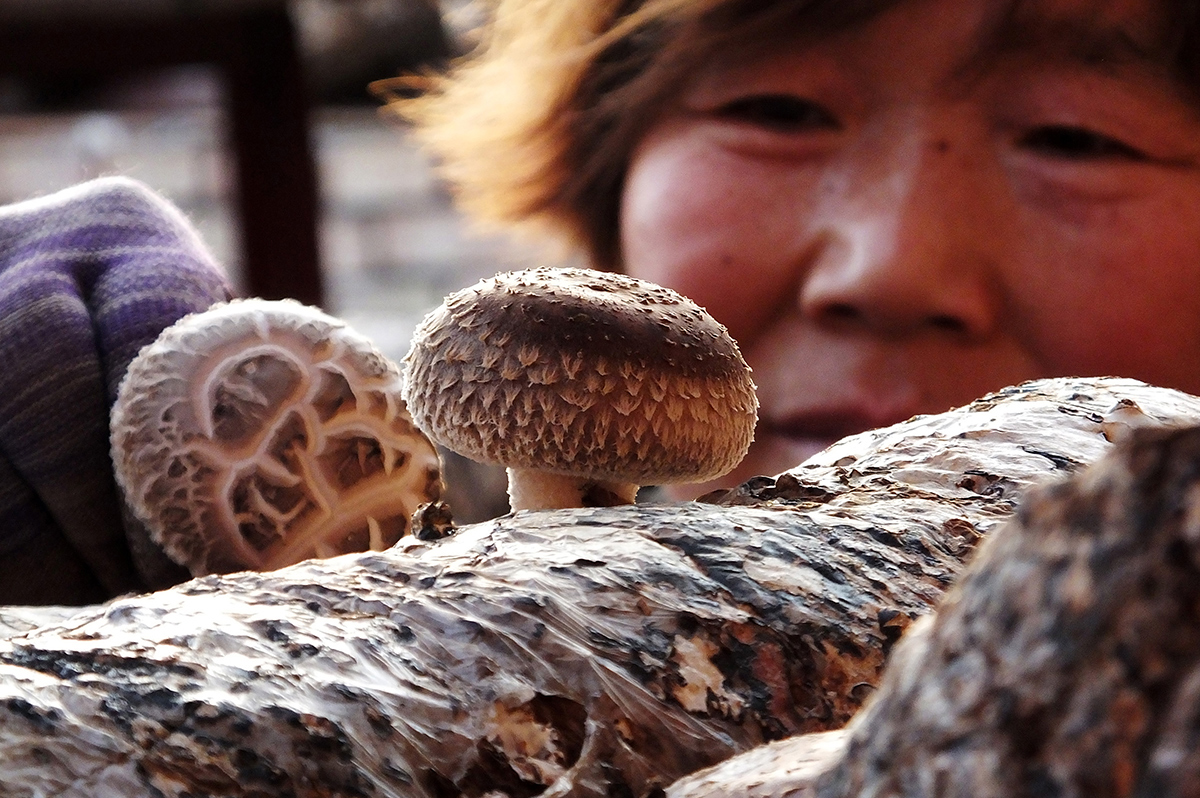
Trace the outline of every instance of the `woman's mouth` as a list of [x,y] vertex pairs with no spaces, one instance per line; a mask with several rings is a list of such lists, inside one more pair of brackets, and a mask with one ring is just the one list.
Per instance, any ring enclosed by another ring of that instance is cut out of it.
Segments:
[[780,419],[761,418],[756,433],[756,446],[774,449],[781,462],[792,461],[788,467],[796,465],[845,437],[892,423],[875,419],[863,413],[834,411],[819,411],[798,414]]
[[798,414],[778,421],[767,418],[761,419],[760,424],[768,433],[794,439],[817,439],[833,441],[876,427],[877,423],[865,414],[854,412],[815,412]]
[[720,479],[701,485],[691,485],[668,488],[667,493],[677,499],[690,498],[718,488],[729,488],[755,476],[773,476],[794,468],[844,437],[887,425],[903,419],[878,417],[864,412],[835,410],[761,416],[756,428],[754,441],[746,457],[733,472]]

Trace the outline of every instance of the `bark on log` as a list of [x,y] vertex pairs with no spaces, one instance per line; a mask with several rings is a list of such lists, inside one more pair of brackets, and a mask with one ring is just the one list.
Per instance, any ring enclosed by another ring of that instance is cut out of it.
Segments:
[[1200,427],[1179,432],[1139,434],[1116,455],[1070,484],[1042,491],[1021,509],[1020,523],[999,536],[931,627],[889,679],[889,694],[860,723],[842,763],[819,784],[818,796],[883,795],[990,797],[1025,795],[1101,798],[1121,796],[1200,796]]
[[699,798],[720,795],[815,797],[1007,798],[1014,796],[1089,798],[1200,796],[1200,426],[1181,430],[1138,430],[1105,459],[1069,481],[1040,488],[1025,500],[1015,520],[993,535],[934,613],[913,626],[897,647],[874,698],[844,731],[804,735],[766,746],[680,780],[666,791],[669,798]]
[[7,796],[419,796],[648,795],[688,772],[775,738],[841,726],[876,684],[887,650],[910,620],[928,611],[956,575],[976,539],[1007,517],[1030,484],[1091,462],[1110,447],[1104,435],[1151,418],[1175,423],[1200,418],[1200,399],[1127,381],[1060,381],[1023,385],[954,412],[851,438],[778,480],[758,480],[724,498],[733,507],[691,504],[516,514],[434,542],[405,541],[391,550],[306,563],[274,573],[206,577],[160,593],[126,598],[29,630],[30,617],[10,607],[8,638],[0,641],[0,794]]
[[[709,768],[705,768],[681,778],[665,790],[665,798],[727,798],[734,795],[740,798],[814,798],[815,786],[820,778],[837,765],[845,755],[850,729],[846,728],[805,734],[765,744]],[[921,628],[921,620],[906,633],[905,646],[909,636]]]

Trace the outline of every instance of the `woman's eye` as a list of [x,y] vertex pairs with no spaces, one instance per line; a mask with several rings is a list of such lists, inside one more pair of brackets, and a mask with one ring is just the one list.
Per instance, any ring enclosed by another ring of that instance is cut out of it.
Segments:
[[1023,146],[1042,154],[1063,159],[1082,160],[1123,159],[1140,160],[1145,158],[1144,154],[1135,148],[1121,141],[1085,128],[1070,126],[1049,125],[1033,129],[1022,137],[1019,143]]
[[720,117],[778,132],[790,133],[817,130],[835,130],[840,128],[840,124],[831,113],[817,103],[796,96],[771,94],[745,97],[724,104],[716,111]]

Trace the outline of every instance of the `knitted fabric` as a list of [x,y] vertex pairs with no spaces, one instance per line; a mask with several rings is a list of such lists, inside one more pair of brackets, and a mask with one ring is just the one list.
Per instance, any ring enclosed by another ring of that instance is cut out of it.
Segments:
[[122,375],[137,352],[177,319],[231,296],[228,282],[180,211],[142,185],[129,179],[106,177],[42,198],[0,208],[0,604],[89,603],[170,580],[159,552],[146,551],[148,537],[134,524],[127,533],[109,454],[109,413]]

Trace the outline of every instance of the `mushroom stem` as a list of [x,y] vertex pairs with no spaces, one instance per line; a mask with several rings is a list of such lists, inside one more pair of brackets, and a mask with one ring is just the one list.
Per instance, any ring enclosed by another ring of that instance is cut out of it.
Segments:
[[535,469],[509,467],[507,471],[509,480],[508,490],[511,510],[557,509],[596,506],[612,506],[634,503],[639,487],[633,483],[592,479],[575,476],[549,473]]

